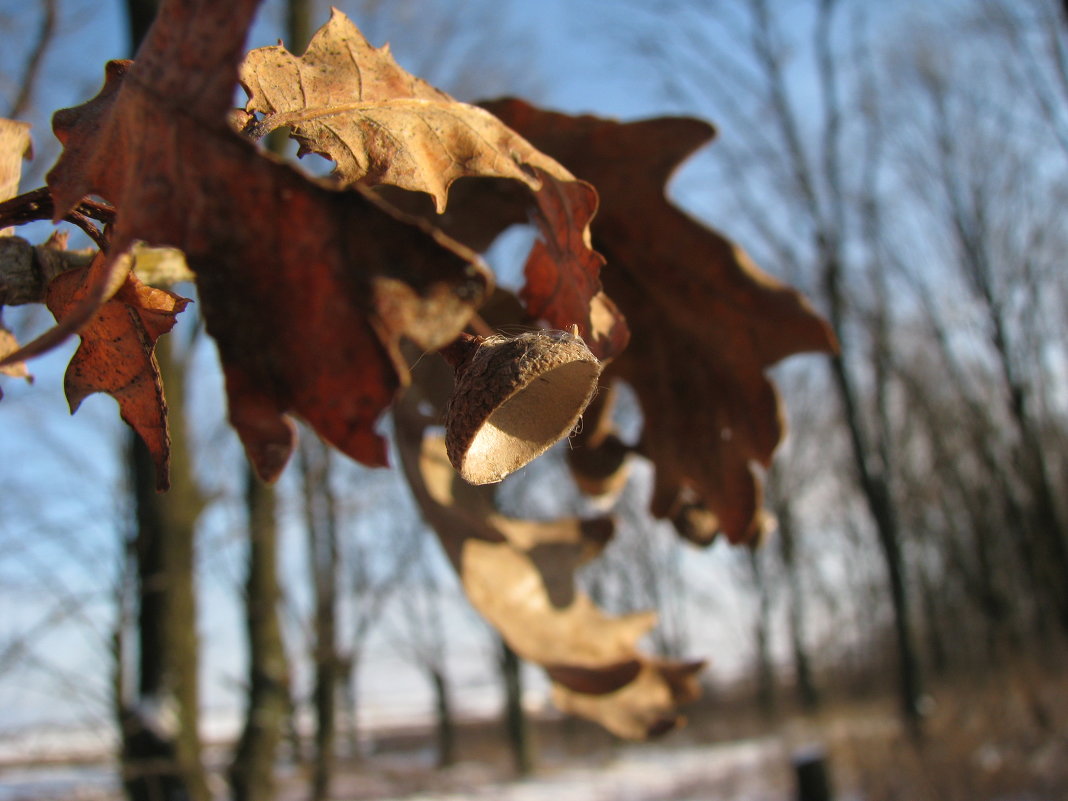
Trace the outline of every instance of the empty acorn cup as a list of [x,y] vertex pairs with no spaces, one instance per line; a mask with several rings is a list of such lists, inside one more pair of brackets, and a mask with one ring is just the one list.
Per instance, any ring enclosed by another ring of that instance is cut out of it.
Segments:
[[451,463],[465,480],[472,484],[495,483],[531,461],[571,432],[596,391],[602,366],[578,335],[561,331],[540,330],[515,336],[463,337],[441,352],[455,366],[456,383],[446,411],[446,447]]

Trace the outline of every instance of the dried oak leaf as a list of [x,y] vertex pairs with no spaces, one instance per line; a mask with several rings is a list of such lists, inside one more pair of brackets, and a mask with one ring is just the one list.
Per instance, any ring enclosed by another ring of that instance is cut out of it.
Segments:
[[416,367],[412,385],[394,408],[396,439],[408,483],[425,519],[435,530],[472,604],[520,656],[543,667],[554,685],[554,696],[562,708],[597,721],[621,737],[640,739],[659,734],[682,722],[676,705],[696,697],[693,681],[680,692],[678,675],[692,676],[704,663],[662,661],[642,654],[636,645],[655,623],[655,613],[641,613],[617,617],[606,615],[575,587],[575,569],[601,552],[615,528],[609,518],[539,522],[509,518],[496,511],[493,487],[467,485],[450,465],[442,436],[425,432],[431,418],[423,416],[422,408],[441,406],[441,389],[449,384],[448,376],[433,375],[442,365],[425,360]]
[[714,524],[734,542],[749,540],[762,529],[761,486],[752,464],[767,466],[784,430],[778,395],[764,370],[789,355],[805,351],[829,351],[837,347],[829,327],[798,292],[761,271],[738,246],[676,208],[665,196],[665,187],[678,164],[715,135],[711,125],[691,118],[665,118],[626,123],[589,116],[576,117],[544,111],[516,99],[482,104],[513,129],[596,187],[603,202],[593,227],[595,245],[608,261],[601,280],[628,319],[634,338],[626,352],[609,367],[609,372],[632,383],[646,416],[641,449],[657,466],[653,510],[660,517],[671,515],[682,497],[692,494],[716,516]]
[[[32,157],[32,144],[29,131],[31,127],[29,123],[0,118],[0,202],[16,196],[21,176],[22,161]],[[0,231],[0,235],[7,234],[11,229]]]
[[633,449],[624,442],[616,429],[613,418],[616,384],[611,383],[601,389],[583,413],[582,424],[570,438],[566,458],[572,477],[579,488],[586,495],[602,498],[610,498],[619,494],[625,487],[630,471],[630,455]]
[[[107,392],[118,402],[122,419],[133,428],[146,444],[156,466],[158,490],[166,490],[169,484],[168,465],[170,442],[167,425],[167,408],[154,350],[156,340],[172,328],[188,300],[165,290],[146,286],[130,273],[117,293],[98,308],[90,321],[79,329],[81,342],[66,370],[64,386],[71,412],[75,412],[85,397],[96,392]],[[93,269],[92,265],[64,272],[50,282],[46,291],[46,305],[59,322],[79,306],[87,285],[86,273]],[[101,263],[106,257],[99,253],[94,263]]]
[[[19,345],[13,333],[3,326],[0,321],[0,360],[18,351]],[[13,377],[31,380],[31,376],[24,361],[17,361],[13,363],[0,366],[0,373]],[[3,399],[3,392],[0,388],[0,399]]]
[[[625,346],[628,332],[620,313],[602,291],[598,277],[603,261],[590,247],[589,222],[598,208],[596,192],[481,108],[459,102],[399,67],[387,47],[373,48],[347,16],[336,9],[299,58],[280,45],[252,50],[241,67],[241,81],[249,95],[245,110],[252,118],[246,130],[255,137],[281,126],[289,127],[302,155],[313,151],[335,161],[334,178],[344,185],[389,186],[428,194],[433,201],[432,222],[479,251],[509,222],[525,222],[532,207],[541,238],[527,265],[528,289],[523,293],[531,314],[562,330],[578,323],[582,335],[598,358],[610,358]],[[460,177],[507,179],[509,204],[497,203],[496,188],[481,182],[469,191],[481,196],[475,214],[446,213],[450,188]],[[492,216],[501,218],[490,228],[481,212],[487,203],[499,206]]]
[[[33,154],[29,131],[31,126],[27,123],[0,118],[0,202],[17,195],[21,172],[22,162]],[[12,333],[4,327],[0,316],[0,361],[19,350],[17,341]],[[0,373],[19,378],[30,379],[29,371],[24,361],[17,361],[12,363],[0,365]],[[0,230],[0,236],[9,235],[12,229]],[[4,299],[0,292],[0,313]],[[4,396],[0,389],[0,399]]]
[[628,684],[610,693],[598,694],[582,693],[555,682],[551,691],[552,702],[563,711],[597,721],[606,728],[620,736],[630,739],[643,739],[658,736],[681,726],[686,721],[678,713],[678,707],[696,700],[700,697],[700,688],[697,676],[704,666],[704,661],[683,662],[660,660],[648,660],[643,663],[639,672]]
[[227,387],[230,418],[259,474],[270,480],[278,475],[292,452],[295,436],[288,412],[301,416],[328,442],[366,464],[384,464],[387,452],[373,425],[406,376],[397,348],[403,336],[430,350],[454,339],[487,289],[491,277],[472,252],[441,234],[396,212],[364,190],[338,191],[266,156],[227,125],[243,43],[258,0],[218,3],[207,0],[165,0],[135,62],[110,62],[101,93],[82,106],[57,112],[52,125],[65,150],[48,177],[59,218],[86,194],[100,194],[118,209],[108,266],[117,271],[116,258],[136,240],[179,248],[194,272],[206,326],[218,345]]

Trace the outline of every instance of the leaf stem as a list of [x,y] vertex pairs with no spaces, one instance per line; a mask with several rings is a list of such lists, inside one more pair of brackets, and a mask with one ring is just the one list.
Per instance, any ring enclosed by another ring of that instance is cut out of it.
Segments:
[[485,338],[462,332],[454,341],[437,351],[459,375],[464,369]]

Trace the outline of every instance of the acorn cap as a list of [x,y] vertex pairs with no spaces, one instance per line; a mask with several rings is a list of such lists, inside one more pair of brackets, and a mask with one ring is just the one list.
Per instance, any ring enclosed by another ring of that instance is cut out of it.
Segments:
[[571,432],[596,391],[601,365],[579,336],[560,331],[533,331],[514,337],[492,336],[478,342],[474,351],[457,366],[456,384],[446,412],[446,446],[450,461],[463,478],[471,484],[495,483],[534,459]]

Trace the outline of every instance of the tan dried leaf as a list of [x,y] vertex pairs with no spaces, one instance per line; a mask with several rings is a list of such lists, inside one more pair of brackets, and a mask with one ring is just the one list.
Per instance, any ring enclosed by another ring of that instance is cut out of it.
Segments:
[[[19,346],[15,336],[0,322],[0,360],[18,350]],[[33,380],[24,361],[18,361],[11,364],[0,366],[0,373],[17,378]],[[0,399],[4,394],[0,389]]]
[[29,123],[0,118],[0,201],[9,199],[17,195],[23,161],[32,157],[32,145],[29,132],[31,127]]
[[245,111],[264,116],[251,132],[258,137],[277,127],[289,126],[303,153],[316,152],[336,162],[335,176],[344,184],[388,184],[432,195],[438,212],[445,210],[448,188],[460,176],[509,177],[537,190],[539,182],[523,165],[537,166],[567,181],[574,178],[483,109],[459,102],[399,67],[387,46],[374,48],[345,14],[335,8],[328,23],[317,32],[300,58],[280,45],[250,51],[241,68],[240,79],[249,96]]
[[[32,146],[29,133],[31,126],[27,123],[0,118],[0,202],[13,197],[17,194],[21,174],[22,162],[32,156]],[[14,335],[2,324],[2,313],[3,293],[0,293],[0,362],[19,350],[19,345]],[[17,361],[12,363],[0,365],[0,373],[11,376],[31,380],[31,376],[24,361]],[[0,229],[0,236],[8,236],[13,232],[12,228]],[[0,389],[0,399],[4,395]]]
[[413,385],[394,408],[398,448],[407,479],[425,519],[435,529],[475,609],[490,622],[520,656],[545,668],[563,708],[596,720],[620,736],[639,740],[662,732],[681,721],[673,700],[690,700],[690,696],[673,690],[675,664],[652,659],[638,650],[638,642],[655,623],[655,613],[640,613],[618,617],[607,615],[575,587],[575,571],[581,564],[600,553],[615,528],[609,518],[541,522],[513,519],[496,511],[492,487],[466,484],[450,465],[442,436],[425,433],[429,421],[419,410],[427,404],[441,408],[440,388],[448,385],[448,377],[433,372],[441,366],[425,359],[416,368]]
[[[433,199],[432,223],[476,250],[482,250],[509,222],[526,222],[532,214],[542,236],[526,268],[528,287],[524,295],[533,318],[543,319],[551,328],[568,329],[573,323],[599,359],[613,358],[625,345],[629,334],[622,316],[601,290],[599,275],[603,260],[590,246],[589,222],[597,210],[597,192],[483,109],[459,102],[399,67],[386,47],[374,48],[344,14],[334,9],[330,20],[314,37],[301,58],[279,45],[251,51],[241,67],[241,80],[248,93],[246,133],[256,138],[285,125],[303,153],[315,152],[335,161],[334,178],[344,186],[393,187],[424,193]],[[450,186],[461,177],[494,178],[524,191],[498,193],[491,181],[480,181],[458,205],[449,200]],[[412,210],[411,199],[388,197]],[[488,216],[486,206],[496,207]]]

